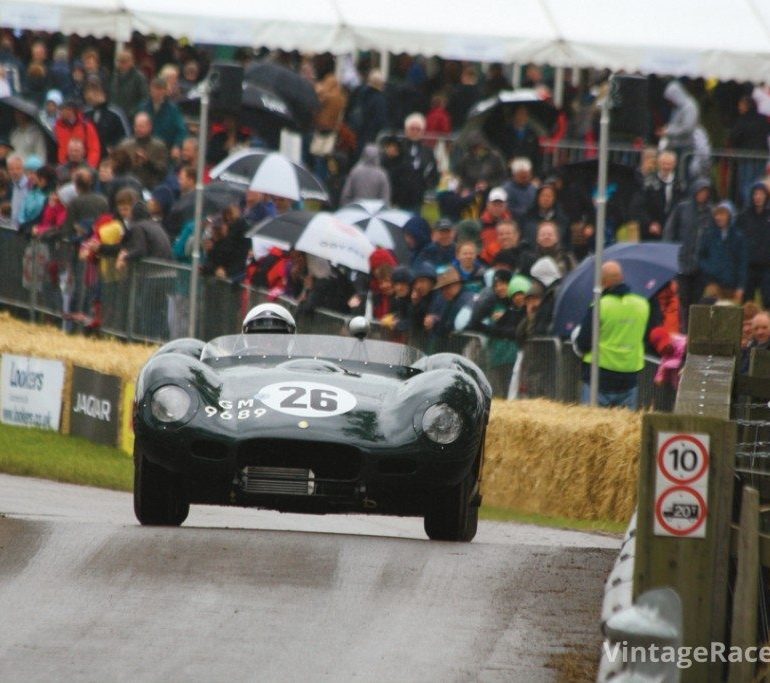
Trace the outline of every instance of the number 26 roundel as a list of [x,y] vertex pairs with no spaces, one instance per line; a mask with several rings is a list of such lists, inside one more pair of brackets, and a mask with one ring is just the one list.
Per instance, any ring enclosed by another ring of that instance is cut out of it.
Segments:
[[326,384],[311,382],[295,381],[288,381],[264,386],[254,397],[272,410],[299,417],[329,417],[345,413],[353,409],[357,403],[355,396],[346,390]]

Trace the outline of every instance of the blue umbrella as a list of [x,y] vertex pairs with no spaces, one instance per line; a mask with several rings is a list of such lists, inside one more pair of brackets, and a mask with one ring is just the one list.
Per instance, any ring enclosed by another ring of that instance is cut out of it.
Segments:
[[[623,269],[626,284],[637,294],[650,298],[679,273],[678,258],[680,244],[648,242],[644,243],[618,243],[604,250],[604,261],[614,260],[620,263]],[[595,257],[591,256],[580,263],[578,267],[565,277],[557,294],[554,310],[553,329],[554,334],[566,338],[581,321],[593,299],[594,265]]]

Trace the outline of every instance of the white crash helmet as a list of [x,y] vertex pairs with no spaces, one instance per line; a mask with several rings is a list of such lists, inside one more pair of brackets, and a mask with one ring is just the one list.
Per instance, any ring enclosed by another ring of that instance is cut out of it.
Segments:
[[271,303],[263,303],[252,308],[245,317],[243,323],[242,330],[244,334],[253,333],[277,333],[294,334],[296,331],[296,323],[290,312],[283,307],[279,305]]

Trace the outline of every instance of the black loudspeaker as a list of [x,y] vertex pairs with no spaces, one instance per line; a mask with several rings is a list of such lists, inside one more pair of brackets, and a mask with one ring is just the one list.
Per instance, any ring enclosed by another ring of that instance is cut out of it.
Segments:
[[236,113],[241,109],[244,71],[242,66],[232,63],[218,63],[211,64],[208,78],[210,89],[210,105],[213,110]]
[[615,137],[648,139],[650,132],[650,112],[648,86],[647,77],[622,75],[611,78],[610,131]]

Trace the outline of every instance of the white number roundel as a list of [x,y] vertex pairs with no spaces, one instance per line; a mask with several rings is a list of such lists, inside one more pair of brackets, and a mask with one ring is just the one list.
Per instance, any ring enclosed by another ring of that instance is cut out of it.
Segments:
[[357,403],[355,396],[346,390],[322,383],[295,381],[287,381],[264,386],[254,397],[273,410],[298,417],[328,417],[343,414],[353,409]]

